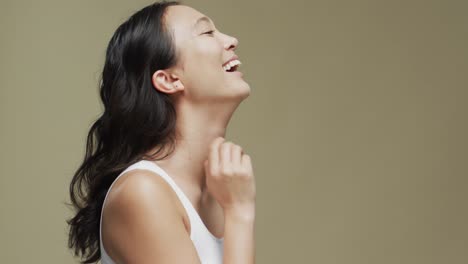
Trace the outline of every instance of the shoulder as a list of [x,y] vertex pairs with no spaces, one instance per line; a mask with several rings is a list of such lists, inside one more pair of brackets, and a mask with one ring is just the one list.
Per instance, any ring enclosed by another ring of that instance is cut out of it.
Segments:
[[143,169],[135,169],[122,174],[109,192],[106,202],[102,230],[102,239],[106,251],[112,259],[124,262],[139,263],[145,263],[149,260],[162,260],[167,257],[174,258],[177,254],[178,245],[184,245],[189,257],[193,258],[197,255],[191,244],[190,238],[184,226],[184,221],[176,202],[177,196],[170,185],[159,175],[155,172]]
[[130,213],[140,213],[139,211],[161,206],[168,207],[173,209],[177,208],[175,203],[177,198],[171,186],[159,175],[155,172],[144,169],[134,169],[126,172],[117,179],[109,193],[106,202],[106,210],[111,214],[124,211]]

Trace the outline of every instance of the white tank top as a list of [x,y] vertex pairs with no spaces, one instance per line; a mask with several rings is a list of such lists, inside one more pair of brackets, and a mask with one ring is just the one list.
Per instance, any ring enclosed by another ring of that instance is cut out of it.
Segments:
[[202,264],[222,264],[224,238],[217,238],[209,231],[190,201],[187,197],[174,181],[163,169],[153,162],[146,160],[141,160],[128,167],[118,175],[111,185],[105,196],[101,212],[100,221],[100,241],[101,263],[104,264],[116,264],[107,253],[104,248],[101,229],[102,225],[102,214],[107,196],[113,185],[120,176],[133,169],[145,169],[150,170],[156,173],[166,180],[176,193],[185,209],[189,218],[191,228],[190,237],[195,247]]

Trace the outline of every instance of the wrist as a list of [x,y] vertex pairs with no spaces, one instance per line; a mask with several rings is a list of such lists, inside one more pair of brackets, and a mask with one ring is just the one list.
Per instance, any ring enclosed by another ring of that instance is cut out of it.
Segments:
[[233,219],[245,222],[253,221],[255,218],[255,205],[249,205],[247,206],[236,206],[230,207],[225,209],[225,217],[231,219]]

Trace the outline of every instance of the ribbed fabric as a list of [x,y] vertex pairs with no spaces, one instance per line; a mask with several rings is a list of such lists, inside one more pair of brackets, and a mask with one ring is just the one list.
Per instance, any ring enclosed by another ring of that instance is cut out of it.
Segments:
[[101,261],[102,264],[115,264],[115,263],[106,252],[103,245],[101,227],[102,229],[102,214],[108,194],[110,190],[118,178],[125,173],[133,169],[146,169],[155,172],[168,182],[171,187],[172,187],[179,198],[185,209],[189,218],[191,229],[190,237],[195,247],[202,264],[221,264],[222,262],[224,237],[220,239],[211,234],[190,201],[187,197],[175,182],[163,169],[153,162],[146,160],[141,160],[131,165],[119,174],[110,187],[106,194],[101,212],[100,223],[100,239]]

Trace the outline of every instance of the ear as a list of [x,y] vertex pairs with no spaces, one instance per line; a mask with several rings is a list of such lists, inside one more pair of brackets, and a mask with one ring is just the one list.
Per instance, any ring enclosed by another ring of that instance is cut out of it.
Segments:
[[157,70],[152,76],[152,83],[155,88],[161,92],[171,94],[179,91],[184,89],[184,87],[178,76],[167,71],[163,70]]

